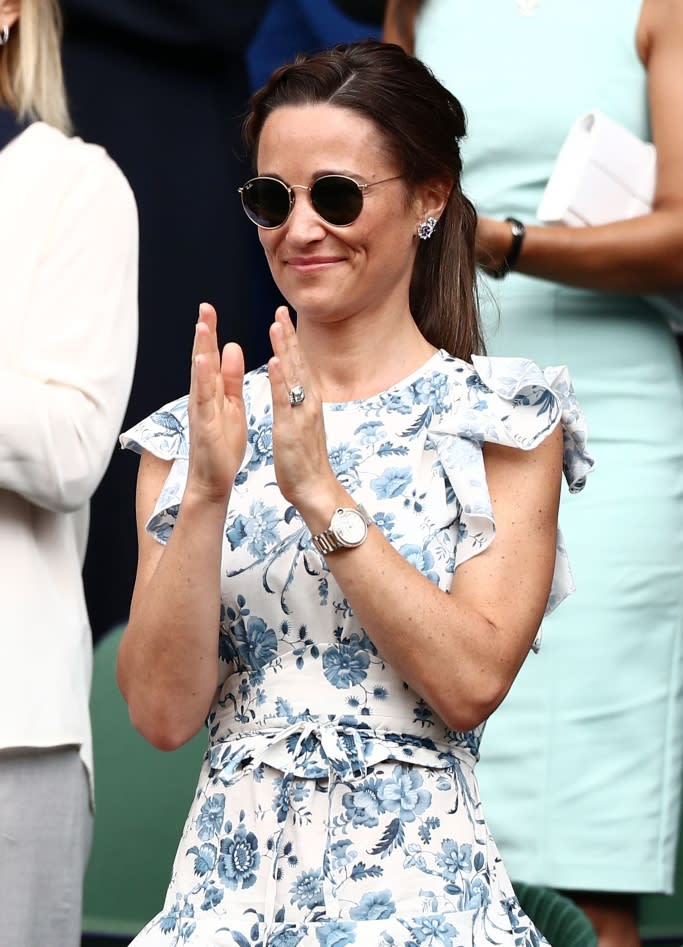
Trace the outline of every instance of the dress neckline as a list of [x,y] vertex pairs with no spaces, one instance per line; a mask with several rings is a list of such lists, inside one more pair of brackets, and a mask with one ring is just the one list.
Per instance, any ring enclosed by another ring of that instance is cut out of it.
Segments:
[[335,411],[354,406],[367,405],[377,400],[383,400],[392,394],[408,387],[417,379],[433,370],[436,364],[451,357],[445,350],[440,349],[435,352],[420,366],[408,375],[394,383],[385,389],[365,397],[343,401],[322,401],[323,409]]

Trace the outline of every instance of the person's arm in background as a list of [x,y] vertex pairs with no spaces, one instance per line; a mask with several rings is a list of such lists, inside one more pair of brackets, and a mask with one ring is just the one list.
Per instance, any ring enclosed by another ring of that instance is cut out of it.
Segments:
[[[646,294],[680,289],[683,285],[683,127],[680,119],[683,114],[683,0],[644,0],[637,36],[634,40],[648,75],[648,95],[653,140],[657,149],[657,180],[652,212],[643,216],[600,226],[577,228],[557,226],[528,226],[521,254],[515,267],[520,272],[545,279],[593,289]],[[494,266],[500,265],[510,246],[511,236],[509,223],[483,218],[478,227],[478,256],[481,263],[491,258]]]
[[395,43],[399,45],[409,53],[414,55],[414,45],[415,39],[414,32],[416,16],[422,4],[422,0],[388,0],[384,3],[383,32],[383,38],[385,42]]
[[28,326],[20,328],[25,338],[16,369],[0,371],[0,489],[16,493],[35,505],[61,512],[76,510],[87,502],[98,485],[113,450],[130,391],[137,338],[137,277],[138,247],[136,205],[129,187],[112,162],[103,155],[100,161],[76,165],[53,218],[36,222],[36,239],[42,242],[39,264],[32,279]]
[[[652,212],[644,216],[595,227],[529,226],[515,269],[528,275],[586,288],[646,294],[678,290],[683,286],[683,124],[680,120],[683,110],[683,0],[644,0],[635,43],[648,75],[648,93],[653,141],[657,149],[657,187]],[[481,217],[477,229],[477,255],[479,264],[497,269],[510,249],[512,236],[509,222]],[[384,40],[398,40],[408,51],[413,52],[415,18],[422,0],[387,0]]]

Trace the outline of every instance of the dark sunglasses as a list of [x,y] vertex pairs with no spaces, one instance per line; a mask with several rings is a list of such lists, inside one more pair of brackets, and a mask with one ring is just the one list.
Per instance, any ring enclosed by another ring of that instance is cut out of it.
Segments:
[[328,223],[335,226],[349,226],[357,219],[363,209],[364,191],[379,184],[398,179],[400,175],[367,184],[360,184],[348,176],[333,174],[320,177],[310,186],[285,184],[281,179],[265,176],[254,177],[239,188],[243,209],[250,220],[259,227],[265,229],[275,229],[283,225],[290,215],[295,203],[294,189],[309,190],[312,205],[317,214]]

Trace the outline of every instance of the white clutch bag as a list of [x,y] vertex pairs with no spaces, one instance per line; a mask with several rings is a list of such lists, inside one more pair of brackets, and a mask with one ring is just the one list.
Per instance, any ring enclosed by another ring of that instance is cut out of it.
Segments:
[[[540,223],[578,227],[599,225],[647,214],[651,209],[655,191],[656,153],[654,144],[643,141],[627,129],[596,109],[579,118],[571,128],[561,148],[537,211]],[[679,293],[646,297],[660,310],[676,322],[683,322],[683,290]]]

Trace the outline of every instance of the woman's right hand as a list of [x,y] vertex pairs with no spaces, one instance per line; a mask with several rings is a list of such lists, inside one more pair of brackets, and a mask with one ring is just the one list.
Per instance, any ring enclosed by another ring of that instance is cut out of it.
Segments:
[[214,307],[203,302],[200,306],[192,354],[191,379],[188,408],[190,432],[189,472],[186,490],[210,501],[227,501],[236,475],[245,453],[247,432],[246,419],[242,390],[244,375],[244,358],[240,346],[235,343],[226,343],[221,357],[218,347],[216,328],[217,318]]

